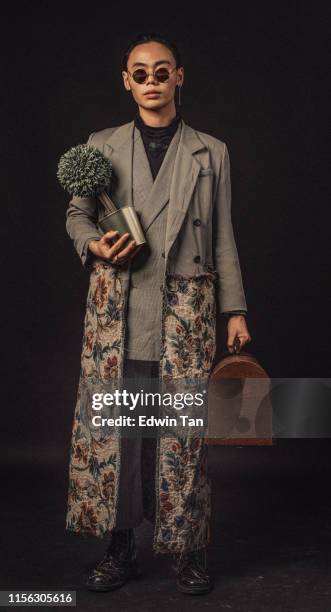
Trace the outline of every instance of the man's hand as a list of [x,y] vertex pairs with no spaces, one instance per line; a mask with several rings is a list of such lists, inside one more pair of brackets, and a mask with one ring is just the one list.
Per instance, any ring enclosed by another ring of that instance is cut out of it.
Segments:
[[236,337],[238,337],[240,341],[240,349],[247,343],[251,341],[251,337],[248,331],[245,318],[243,315],[233,315],[229,317],[227,330],[228,334],[227,345],[228,350],[232,353],[234,352],[234,342]]
[[132,239],[124,249],[124,246],[130,235],[128,232],[119,238],[119,231],[110,230],[102,236],[101,240],[92,240],[88,245],[91,252],[96,256],[107,260],[116,265],[120,265],[135,255],[143,245],[136,246],[136,241]]

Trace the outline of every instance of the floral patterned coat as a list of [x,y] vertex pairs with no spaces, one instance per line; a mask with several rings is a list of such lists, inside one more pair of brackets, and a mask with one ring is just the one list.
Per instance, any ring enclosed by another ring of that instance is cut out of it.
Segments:
[[[229,159],[226,144],[211,136],[193,129],[182,121],[182,128],[171,185],[166,232],[164,282],[159,370],[159,380],[163,383],[187,377],[191,379],[208,379],[212,369],[216,348],[216,313],[218,304],[220,312],[247,309],[231,218],[231,193]],[[102,213],[96,199],[73,197],[67,211],[67,230],[84,265],[90,275],[83,334],[80,375],[73,424],[69,471],[69,484],[66,529],[78,533],[89,533],[99,537],[105,536],[116,524],[121,466],[121,440],[114,430],[107,435],[92,427],[84,390],[90,381],[121,381],[123,376],[126,312],[129,289],[130,263],[119,268],[104,260],[91,258],[87,243],[101,236],[95,224]],[[154,532],[154,552],[177,552],[201,548],[208,543],[210,535],[210,484],[207,472],[207,448],[203,438],[197,435],[182,437],[160,436],[157,441],[156,482],[156,516]],[[132,205],[132,138],[134,121],[115,128],[110,128],[91,134],[87,143],[97,147],[112,160],[118,181],[112,195],[115,202]]]

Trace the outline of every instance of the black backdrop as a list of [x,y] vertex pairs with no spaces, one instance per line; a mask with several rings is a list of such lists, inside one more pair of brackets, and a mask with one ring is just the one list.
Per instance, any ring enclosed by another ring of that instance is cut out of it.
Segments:
[[256,4],[233,8],[226,2],[200,7],[199,12],[171,5],[149,12],[145,6],[117,8],[113,4],[88,6],[86,13],[80,4],[68,4],[64,10],[57,5],[22,2],[19,11],[8,9],[4,29],[12,25],[6,48],[8,72],[8,140],[4,155],[10,166],[3,184],[2,262],[4,386],[7,394],[3,404],[3,450],[19,458],[30,452],[39,462],[66,458],[79,373],[80,348],[88,278],[65,230],[65,211],[69,200],[55,178],[59,156],[69,147],[85,141],[90,132],[131,121],[137,106],[122,84],[120,59],[128,41],[141,30],[160,30],[172,37],[181,50],[185,71],[181,112],[187,124],[227,142],[231,164],[234,227],[248,304],[248,326],[254,341],[247,347],[273,377],[329,377],[330,298],[329,279],[329,211],[326,205],[327,172],[326,159],[326,134],[327,16],[317,4],[299,2]]

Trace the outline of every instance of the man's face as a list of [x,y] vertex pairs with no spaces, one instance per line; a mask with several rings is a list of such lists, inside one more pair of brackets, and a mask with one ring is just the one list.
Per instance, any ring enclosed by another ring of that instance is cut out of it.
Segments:
[[[181,85],[183,81],[184,72],[182,67],[175,69],[176,62],[172,52],[164,45],[158,42],[151,41],[151,42],[139,44],[132,50],[129,56],[127,65],[128,71],[122,71],[122,74],[125,88],[132,91],[133,98],[139,106],[147,110],[155,110],[163,108],[173,102],[175,94],[176,85]],[[138,84],[131,76],[133,72],[138,69],[144,69],[148,74],[146,81],[142,84]],[[167,68],[170,73],[169,79],[165,82],[158,81],[156,75],[154,78],[153,73],[158,68]],[[149,92],[158,92],[150,96]]]

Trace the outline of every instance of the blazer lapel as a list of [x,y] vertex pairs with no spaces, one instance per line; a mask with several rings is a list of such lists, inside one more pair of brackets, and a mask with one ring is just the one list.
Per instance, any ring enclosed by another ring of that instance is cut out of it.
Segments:
[[174,170],[171,183],[169,205],[167,220],[165,247],[165,257],[167,258],[174,242],[178,235],[187,212],[198,178],[199,173],[202,167],[196,154],[202,151],[208,168],[210,165],[210,157],[208,148],[198,137],[194,129],[189,126],[182,119],[182,130],[174,166]]
[[121,126],[113,132],[109,138],[104,142],[104,152],[105,156],[111,159],[113,166],[113,174],[110,192],[111,197],[117,207],[133,206],[132,187],[132,164],[133,142],[133,136],[134,122],[132,121]]
[[[181,130],[179,126],[170,143],[154,182],[150,168],[148,159],[142,139],[139,131],[137,129],[138,134],[134,144],[137,155],[134,152],[135,176],[135,186],[137,180],[141,190],[145,197],[141,210],[141,222],[146,232],[156,218],[169,200],[170,192],[170,187],[178,144]],[[147,183],[141,186],[139,179],[136,175],[140,167],[140,160],[143,160],[142,169],[143,171],[139,178]],[[146,169],[148,165],[148,172]]]
[[141,214],[149,197],[153,187],[153,178],[143,142],[139,130],[134,129],[133,136],[134,136],[133,155],[133,204],[137,211]]

